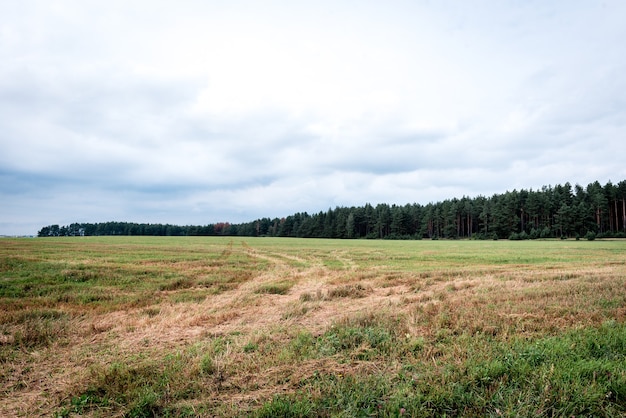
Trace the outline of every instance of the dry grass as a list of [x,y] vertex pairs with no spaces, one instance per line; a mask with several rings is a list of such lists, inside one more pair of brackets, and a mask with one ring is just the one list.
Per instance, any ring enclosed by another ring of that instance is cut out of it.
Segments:
[[[0,416],[45,416],[78,413],[89,416],[121,416],[157,396],[153,404],[206,415],[233,415],[254,409],[275,396],[298,392],[300,385],[320,376],[362,376],[374,373],[398,373],[408,352],[415,361],[431,358],[459,363],[466,355],[454,337],[479,335],[505,342],[513,338],[558,335],[567,330],[600,325],[608,320],[626,322],[626,268],[624,243],[613,243],[605,252],[589,245],[569,252],[562,242],[540,243],[556,255],[547,260],[505,263],[497,257],[510,257],[508,243],[486,249],[496,255],[482,259],[469,252],[461,262],[455,259],[464,244],[450,243],[454,253],[444,256],[445,243],[395,244],[336,243],[287,240],[234,242],[215,239],[194,241],[193,246],[177,241],[166,243],[158,239],[117,244],[112,240],[56,240],[55,244],[4,240],[0,278],[4,295],[0,300]],[[39,280],[57,283],[48,294],[38,295],[33,289]],[[364,329],[371,334],[348,337],[332,331],[339,329]],[[384,339],[403,342],[399,347],[376,346],[375,338]],[[42,263],[53,266],[60,274],[43,270]],[[122,258],[121,251],[134,254],[131,259]]]

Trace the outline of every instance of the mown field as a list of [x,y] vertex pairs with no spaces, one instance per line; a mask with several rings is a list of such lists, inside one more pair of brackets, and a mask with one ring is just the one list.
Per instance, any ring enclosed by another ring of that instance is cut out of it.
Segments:
[[251,238],[79,237],[35,239],[0,239],[0,416],[180,417],[205,416],[626,416],[626,241],[388,241]]

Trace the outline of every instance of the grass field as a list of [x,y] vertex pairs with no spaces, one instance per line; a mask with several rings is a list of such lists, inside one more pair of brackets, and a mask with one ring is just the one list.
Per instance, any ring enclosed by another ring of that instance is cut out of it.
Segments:
[[0,416],[182,417],[201,416],[626,416],[626,241],[377,241],[251,238],[84,237],[55,239],[0,239]]

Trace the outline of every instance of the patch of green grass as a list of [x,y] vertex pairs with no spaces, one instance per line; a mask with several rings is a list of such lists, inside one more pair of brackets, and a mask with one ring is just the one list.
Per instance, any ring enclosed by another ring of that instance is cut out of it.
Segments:
[[359,283],[354,284],[342,285],[329,290],[327,296],[329,299],[338,298],[362,298],[366,296],[371,293],[371,289],[368,288]]
[[400,322],[390,321],[386,318],[376,316],[372,314],[368,314],[342,320],[332,325],[316,342],[316,349],[322,356],[330,356],[340,353],[344,353],[359,360],[370,360],[378,356],[390,355],[396,352],[398,348],[396,344],[398,339],[397,326]]
[[343,262],[339,260],[335,259],[324,259],[323,262],[325,267],[332,269],[336,269],[339,270],[344,268],[345,266]]
[[315,404],[310,400],[304,397],[296,399],[289,397],[276,395],[273,400],[262,405],[258,410],[254,412],[254,416],[258,418],[292,417],[306,417],[315,416]]
[[101,399],[98,395],[89,393],[84,393],[79,396],[72,397],[69,406],[63,407],[56,413],[56,417],[61,418],[68,418],[75,415],[82,415],[94,409],[107,409],[110,405],[108,399]]
[[190,291],[181,291],[177,292],[171,296],[170,300],[175,303],[201,303],[206,299],[209,292],[200,290],[194,290]]
[[[109,364],[104,362],[90,366],[89,374],[80,391],[59,407],[55,416],[75,416],[72,414],[83,414],[99,416],[151,417],[158,416],[170,416],[174,417],[195,416],[192,412],[206,410],[202,405],[192,408],[180,404],[215,392],[223,380],[224,364],[224,356],[228,353],[233,342],[231,337],[215,337],[206,341],[200,342],[185,349],[168,353],[164,355],[147,352]],[[253,351],[248,347],[249,352]]]
[[255,291],[255,293],[262,294],[271,294],[284,295],[288,293],[290,289],[294,286],[295,282],[292,280],[282,280],[276,282],[266,283],[259,286]]
[[133,417],[145,417],[162,416],[170,402],[188,399],[199,394],[204,390],[202,386],[203,376],[213,367],[208,364],[206,358],[201,358],[188,352],[168,355],[160,359],[144,360],[136,364],[132,363],[116,363],[106,366],[97,366],[92,368],[90,382],[85,391],[73,398],[69,407],[63,407],[61,411],[68,411],[80,413],[97,410],[125,410],[124,416]]
[[[453,363],[426,361],[416,358],[401,371],[394,373],[358,374],[347,376],[332,374],[318,374],[300,383],[302,389],[297,394],[276,397],[265,404],[257,412],[258,416],[283,411],[289,416],[319,415],[344,416],[445,416],[622,416],[626,411],[626,328],[625,324],[607,323],[601,327],[572,331],[563,335],[530,341],[514,341],[509,344],[494,344],[483,337],[464,340],[469,343],[459,361]],[[389,349],[383,343],[394,339],[384,332],[366,334],[345,330],[339,333],[330,331],[321,338],[326,342],[332,335],[338,341],[344,341],[342,347],[349,349],[373,337],[377,351],[382,354]],[[314,344],[307,335],[298,337],[294,347]],[[346,331],[349,335],[338,337]]]
[[597,303],[599,306],[605,309],[613,309],[621,307],[625,305],[626,305],[626,294],[620,296],[616,296],[612,298],[603,298],[598,300]]
[[[157,291],[176,292],[194,287],[209,288],[213,294],[235,289],[238,285],[248,280],[261,269],[267,267],[267,261],[254,258],[241,249],[230,244],[225,250],[218,251],[219,242],[212,242],[207,245],[199,244],[196,240],[157,239],[142,237],[83,237],[84,239],[5,240],[10,244],[0,249],[0,307],[12,304],[11,300],[27,302],[34,301],[39,305],[53,306],[57,304],[81,305],[85,309],[93,309],[106,312],[129,307],[129,293],[133,294],[130,300],[150,300]],[[190,297],[179,296],[178,299],[192,300]]]
[[258,350],[258,344],[253,342],[249,342],[243,346],[243,352],[246,353],[250,353]]
[[339,358],[343,361],[360,360],[366,360],[370,361],[384,358],[388,361],[417,353],[423,348],[424,339],[411,337],[407,332],[404,319],[394,317],[385,312],[376,313],[366,312],[346,317],[332,323],[324,333],[315,337],[310,333],[304,330],[296,332],[288,345],[284,347],[283,356],[287,358],[309,359],[329,357]]
[[67,314],[59,310],[43,309],[35,309],[16,312],[12,314],[3,315],[0,327],[1,333],[12,337],[8,339],[10,347],[28,349],[46,347],[56,341],[65,337],[69,330],[69,318]]
[[170,281],[164,282],[159,285],[159,290],[164,291],[171,291],[183,289],[187,289],[195,285],[194,281],[188,278],[178,278]]

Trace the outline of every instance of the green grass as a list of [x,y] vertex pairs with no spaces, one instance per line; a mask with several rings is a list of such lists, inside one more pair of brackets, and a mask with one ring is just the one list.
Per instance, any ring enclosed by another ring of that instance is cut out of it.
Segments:
[[273,294],[284,295],[288,293],[295,283],[291,280],[282,280],[276,282],[268,283],[264,283],[257,287],[256,293],[263,294]]
[[[5,245],[0,264],[0,272],[3,276],[0,286],[0,300],[6,304],[17,304],[36,299],[38,304],[53,306],[62,302],[103,310],[113,310],[138,304],[143,304],[142,299],[151,295],[156,291],[174,290],[196,286],[208,288],[215,293],[235,288],[256,271],[263,269],[264,260],[256,260],[251,264],[248,256],[244,253],[223,250],[223,242],[207,246],[199,245],[199,240],[174,240],[167,243],[143,237],[111,237],[105,238],[89,237],[81,240],[52,239],[48,240],[3,240]],[[124,296],[124,292],[131,292],[136,296],[129,300]]]
[[[480,337],[460,338],[465,347],[458,353],[460,360],[456,362],[429,360],[418,354],[424,351],[421,343],[410,348],[402,338],[387,329],[365,325],[355,328],[349,326],[330,331],[318,339],[299,336],[293,349],[319,355],[332,355],[340,351],[354,352],[364,343],[378,356],[391,356],[402,363],[402,367],[393,371],[382,370],[372,374],[343,375],[336,373],[315,375],[301,382],[299,391],[293,395],[275,397],[255,412],[259,416],[399,416],[401,410],[409,416],[622,416],[626,411],[626,328],[623,324],[607,323],[600,327],[569,332],[557,337],[544,338],[533,341],[515,340],[505,344]],[[362,351],[355,358],[362,359]]]
[[79,237],[42,239],[0,239],[0,416],[207,416],[622,416],[626,413],[626,242],[618,240],[474,241],[395,241],[193,237]]

